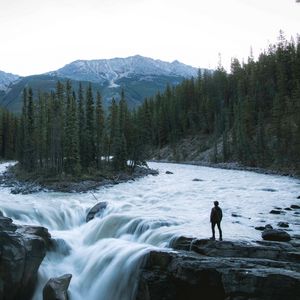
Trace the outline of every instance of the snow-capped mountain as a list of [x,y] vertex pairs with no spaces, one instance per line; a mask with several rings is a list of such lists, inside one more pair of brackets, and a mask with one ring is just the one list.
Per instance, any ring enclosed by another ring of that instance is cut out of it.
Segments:
[[20,78],[18,75],[13,75],[15,74],[8,73],[1,71],[0,72],[0,90],[5,91],[6,91],[9,86]]
[[80,81],[88,81],[100,83],[109,82],[111,87],[117,87],[116,81],[125,78],[130,78],[140,76],[143,80],[148,79],[150,82],[153,76],[175,76],[187,78],[193,76],[197,76],[198,69],[184,64],[177,61],[170,63],[138,55],[125,58],[102,59],[96,60],[78,60],[71,63],[56,71],[50,72],[48,74]]
[[[186,78],[195,77],[198,73],[198,69],[184,64],[177,61],[171,63],[144,57],[137,55],[132,57],[122,58],[91,60],[77,60],[55,71],[44,74],[21,77],[14,75],[0,72],[0,105],[4,106],[12,111],[20,112],[22,108],[22,92],[24,88],[30,86],[33,90],[34,95],[37,95],[40,91],[47,92],[55,91],[57,80],[64,82],[70,80],[75,91],[77,91],[80,81],[86,88],[91,82],[94,95],[98,90],[101,94],[105,108],[110,105],[112,98],[119,99],[122,90],[124,90],[126,99],[129,107],[134,108],[141,104],[145,99],[153,96],[158,92],[164,91],[167,85],[175,85],[179,84]],[[205,70],[201,68],[201,73]]]

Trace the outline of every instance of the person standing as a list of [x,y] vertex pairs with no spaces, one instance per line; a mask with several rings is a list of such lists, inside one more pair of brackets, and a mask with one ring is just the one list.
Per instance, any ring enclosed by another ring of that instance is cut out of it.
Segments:
[[211,211],[210,219],[212,231],[212,235],[211,239],[214,240],[215,240],[215,225],[217,225],[219,232],[219,240],[222,241],[222,233],[221,226],[222,214],[222,210],[219,206],[219,202],[218,201],[214,201],[214,206]]

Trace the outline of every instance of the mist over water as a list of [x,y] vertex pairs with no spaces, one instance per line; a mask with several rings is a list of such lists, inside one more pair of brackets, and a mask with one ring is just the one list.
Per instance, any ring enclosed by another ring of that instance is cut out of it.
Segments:
[[[159,170],[160,174],[133,181],[99,189],[94,194],[97,199],[90,193],[78,193],[74,194],[45,192],[28,195],[10,195],[10,188],[0,187],[0,208],[6,216],[13,218],[16,223],[46,226],[59,247],[56,252],[48,252],[39,270],[39,284],[33,299],[38,300],[42,299],[42,288],[49,278],[69,273],[73,275],[69,289],[71,300],[128,300],[133,299],[139,270],[145,256],[151,249],[168,247],[170,240],[181,235],[205,238],[211,237],[209,218],[211,208],[215,200],[219,201],[224,215],[222,224],[224,239],[260,240],[260,232],[254,229],[255,226],[269,224],[276,226],[279,221],[288,221],[293,234],[300,234],[300,217],[289,210],[283,215],[272,215],[268,212],[275,207],[285,208],[297,202],[296,197],[300,195],[300,181],[286,177],[258,174],[244,171],[224,170],[189,165],[150,163],[150,167]],[[90,208],[100,201],[108,201],[108,206],[102,218],[96,218],[88,223],[84,221]],[[7,164],[1,164],[0,171],[4,170]],[[173,172],[171,175],[165,174],[166,170]],[[193,181],[196,177],[199,181]]]

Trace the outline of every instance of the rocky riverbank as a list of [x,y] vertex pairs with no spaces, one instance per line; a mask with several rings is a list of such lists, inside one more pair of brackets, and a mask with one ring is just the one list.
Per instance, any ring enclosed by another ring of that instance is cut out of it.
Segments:
[[[176,239],[170,244],[170,248],[153,250],[146,255],[137,284],[137,288],[135,300],[259,300],[298,300],[300,293],[300,240],[293,239],[288,242],[261,241],[248,242],[235,240],[227,241],[214,241],[206,239],[195,239],[182,236]],[[28,226],[15,225],[10,218],[4,217],[0,211],[0,299],[11,300],[30,300],[36,285],[38,269],[47,251],[60,251],[62,255],[69,256],[69,251],[61,252],[62,247],[56,247],[56,243],[63,243],[63,240],[52,240],[46,228],[38,226]],[[48,300],[61,299],[68,299],[68,287],[73,274],[66,274],[57,278],[50,278],[43,290],[43,299]],[[106,207],[106,202],[100,202],[90,209],[87,216],[87,221],[95,217],[101,217],[101,213]]]
[[36,285],[38,269],[46,254],[46,250],[50,247],[51,241],[51,237],[46,228],[38,226],[23,226],[15,225],[10,218],[4,217],[1,212],[0,217],[0,299],[7,300],[15,300],[20,299],[24,300],[31,299]]
[[97,176],[87,176],[79,178],[73,178],[69,176],[50,177],[40,176],[35,174],[26,176],[17,172],[16,166],[12,166],[0,175],[0,184],[6,187],[10,187],[13,194],[27,194],[43,191],[66,192],[71,193],[86,192],[90,190],[94,190],[104,186],[117,184],[138,179],[150,175],[158,175],[158,171],[145,167],[136,167],[132,173],[126,172],[108,173],[101,175],[97,174]]
[[220,241],[203,240],[181,237],[173,242],[172,246],[175,251],[151,251],[147,257],[139,281],[136,300],[196,300],[200,299],[208,300],[298,300],[300,295],[300,243],[294,242],[290,243],[262,241],[252,243],[240,241]]

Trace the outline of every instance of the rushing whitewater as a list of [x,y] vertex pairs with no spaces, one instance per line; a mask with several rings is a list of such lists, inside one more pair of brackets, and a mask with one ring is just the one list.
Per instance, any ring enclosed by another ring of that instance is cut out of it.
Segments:
[[[159,170],[159,176],[150,176],[134,181],[100,189],[93,193],[83,193],[71,194],[44,192],[28,195],[12,195],[9,188],[1,187],[0,194],[0,208],[6,216],[11,217],[15,223],[41,225],[47,227],[58,246],[57,251],[48,253],[39,270],[39,282],[33,300],[41,300],[43,287],[48,279],[68,273],[73,275],[69,289],[71,300],[128,300],[133,299],[139,270],[147,253],[154,248],[167,247],[172,239],[182,235],[203,238],[211,237],[209,215],[214,200],[218,200],[223,210],[224,219],[222,223],[224,239],[234,239],[253,240],[260,239],[260,232],[253,227],[269,223],[275,227],[279,221],[289,222],[292,235],[300,233],[299,215],[287,210],[284,215],[273,215],[268,213],[275,207],[285,208],[296,202],[295,198],[299,195],[300,181],[292,178],[259,174],[243,171],[225,170],[186,165],[150,163],[150,167]],[[108,201],[108,206],[103,216],[86,223],[85,219],[89,209],[99,201]],[[4,171],[8,164],[1,164],[0,171]],[[165,174],[167,169],[175,174]]]

